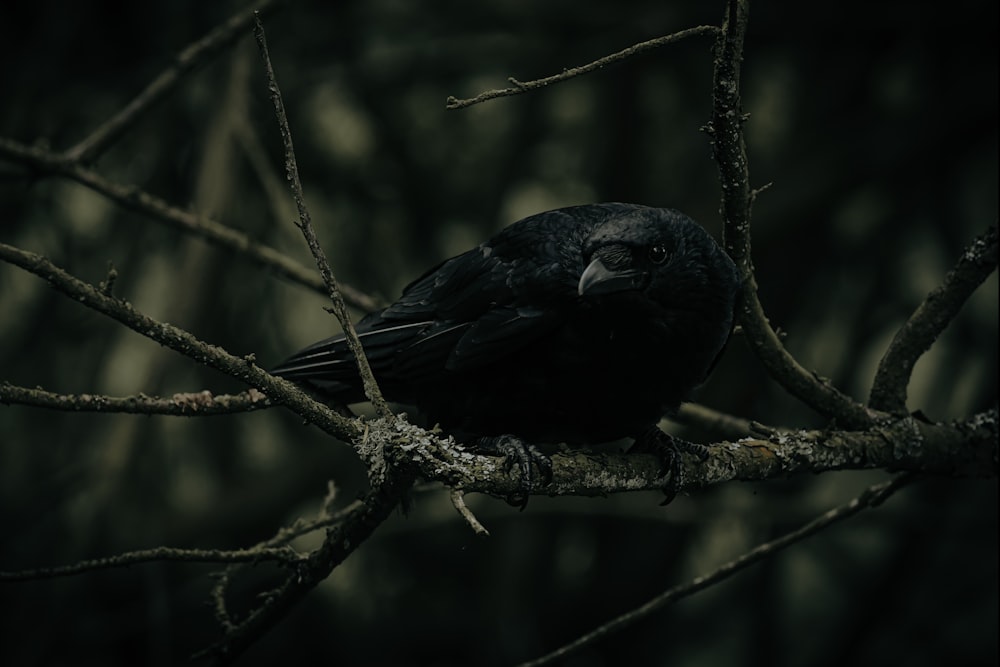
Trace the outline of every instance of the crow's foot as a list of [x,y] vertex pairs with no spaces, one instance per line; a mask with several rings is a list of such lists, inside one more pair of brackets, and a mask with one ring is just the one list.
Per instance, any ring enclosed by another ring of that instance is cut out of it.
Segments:
[[682,453],[689,453],[704,461],[709,457],[709,448],[704,445],[693,443],[666,433],[654,426],[636,438],[629,452],[638,452],[653,453],[660,457],[663,463],[663,468],[670,473],[668,482],[662,489],[666,497],[660,505],[668,505],[675,497],[680,487],[682,463]]
[[506,502],[523,510],[526,506],[531,492],[535,487],[535,477],[532,470],[533,464],[538,470],[542,487],[552,481],[552,460],[534,445],[512,435],[502,435],[490,437],[481,437],[474,442],[475,448],[484,453],[504,456],[504,468],[508,473],[516,464],[519,468],[520,480],[518,491],[507,497]]

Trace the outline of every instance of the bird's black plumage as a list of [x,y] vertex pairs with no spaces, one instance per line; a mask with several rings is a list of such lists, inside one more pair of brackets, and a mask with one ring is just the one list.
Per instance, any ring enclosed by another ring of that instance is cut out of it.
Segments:
[[[731,332],[738,281],[736,267],[706,231],[687,216],[673,210],[613,203],[578,206],[540,213],[514,223],[474,249],[442,262],[406,287],[397,302],[362,319],[356,328],[376,378],[388,400],[413,405],[459,439],[482,442],[510,435],[528,442],[598,443],[627,437],[640,438],[705,379]],[[342,336],[335,336],[300,351],[271,372],[310,385],[344,404],[365,400],[354,360]]]

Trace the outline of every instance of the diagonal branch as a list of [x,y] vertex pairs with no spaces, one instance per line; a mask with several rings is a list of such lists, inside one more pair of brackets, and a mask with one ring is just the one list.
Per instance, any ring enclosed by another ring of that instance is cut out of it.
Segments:
[[[8,139],[0,138],[0,156],[43,174],[61,176],[75,181],[107,197],[127,209],[135,211],[185,232],[202,238],[216,245],[235,252],[287,279],[325,294],[325,285],[319,275],[273,248],[256,241],[240,231],[209,218],[177,208],[135,186],[125,185],[108,179],[91,169],[69,160],[58,154],[34,146],[30,147]],[[350,286],[341,285],[344,297],[352,305],[367,312],[375,309],[379,306],[373,298]]]
[[805,525],[774,540],[762,544],[726,563],[714,571],[667,590],[639,607],[621,615],[570,643],[540,658],[522,663],[517,667],[540,667],[551,664],[613,633],[623,629],[667,606],[692,595],[732,576],[751,565],[765,559],[798,542],[857,514],[866,509],[878,507],[897,491],[912,480],[912,475],[904,474],[882,483],[869,487],[858,496],[847,503],[830,510]]
[[151,82],[121,110],[66,152],[65,156],[69,161],[86,163],[91,162],[110,146],[150,108],[169,93],[185,75],[195,70],[245,34],[245,30],[252,20],[255,13],[270,13],[284,0],[261,0],[251,9],[241,10],[203,37],[184,48],[175,58],[171,65]]
[[740,319],[746,339],[771,376],[791,393],[818,411],[852,427],[864,427],[872,423],[876,415],[859,403],[800,365],[784,346],[768,321],[758,297],[750,250],[750,217],[753,194],[750,189],[748,161],[742,126],[744,120],[740,92],[740,68],[748,17],[748,0],[729,0],[723,28],[716,45],[712,119],[705,129],[709,134],[720,176],[725,247],[737,265],[743,282]]
[[292,138],[280,91],[269,56],[264,29],[259,17],[255,15],[254,34],[264,62],[267,81],[284,145],[286,173],[299,214],[298,226],[304,237],[314,258],[333,306],[332,310],[342,327],[349,347],[355,359],[364,388],[365,394],[379,417],[388,418],[393,414],[379,389],[362,346],[355,330],[339,287],[322,247],[311,223],[311,217],[305,204],[303,188],[299,176]]
[[20,267],[46,280],[65,295],[121,323],[135,331],[198,362],[208,365],[265,393],[272,401],[283,405],[328,433],[346,442],[355,443],[363,433],[362,427],[354,420],[343,417],[324,405],[314,400],[294,384],[271,375],[256,365],[251,355],[245,358],[237,357],[216,346],[202,341],[183,329],[155,320],[137,311],[127,302],[105,294],[54,265],[45,257],[0,243],[0,259]]
[[199,656],[212,656],[219,664],[229,664],[285,617],[289,609],[320,583],[370,535],[390,515],[413,483],[413,475],[404,473],[388,476],[384,485],[372,489],[360,504],[353,506],[340,523],[329,529],[321,547],[311,553],[260,605],[241,621],[229,625],[223,638],[212,646],[199,653]]
[[940,334],[954,318],[967,299],[984,280],[996,269],[998,260],[998,236],[996,227],[992,227],[974,241],[963,254],[956,265],[946,276],[942,284],[931,292],[896,334],[879,364],[870,395],[869,404],[872,408],[905,415],[907,388],[914,366],[922,354],[927,351]]
[[582,66],[567,69],[559,74],[532,81],[519,81],[511,77],[509,81],[515,86],[509,88],[489,90],[469,99],[459,99],[453,96],[447,97],[446,109],[459,109],[497,98],[516,95],[564,81],[585,74],[656,48],[676,42],[688,37],[713,34],[718,33],[718,27],[709,25],[701,25],[639,43]]

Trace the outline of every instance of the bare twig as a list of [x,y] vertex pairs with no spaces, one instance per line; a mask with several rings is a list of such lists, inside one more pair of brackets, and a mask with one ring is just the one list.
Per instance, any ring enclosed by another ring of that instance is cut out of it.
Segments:
[[264,29],[259,17],[255,15],[254,34],[264,62],[268,86],[285,148],[285,160],[286,172],[299,214],[298,225],[314,257],[333,305],[332,311],[342,326],[347,342],[356,360],[366,396],[372,404],[379,417],[390,418],[393,414],[380,391],[352,322],[341,292],[325,254],[312,226],[297,168],[292,138],[280,91],[269,56]]
[[76,575],[106,569],[125,567],[142,563],[174,561],[208,563],[250,563],[273,562],[286,566],[293,566],[306,558],[288,547],[272,548],[258,548],[231,550],[199,549],[183,549],[164,547],[128,552],[113,556],[83,561],[69,565],[8,572],[0,572],[0,582],[20,582]]
[[292,383],[271,375],[258,367],[251,360],[234,356],[216,346],[203,342],[185,330],[153,319],[135,310],[128,302],[111,297],[55,266],[45,257],[0,243],[0,260],[7,261],[43,278],[64,294],[86,306],[104,314],[141,334],[194,360],[217,369],[264,392],[276,403],[280,403],[333,436],[352,443],[359,439],[362,432],[360,425],[354,420],[343,417],[324,405],[314,400]]
[[241,10],[203,37],[184,48],[174,59],[170,66],[152,81],[121,110],[66,152],[65,157],[72,162],[90,162],[111,145],[150,108],[169,93],[184,76],[201,66],[245,34],[245,29],[251,22],[255,13],[268,13],[276,8],[284,0],[262,0],[249,10]]
[[340,521],[329,530],[321,547],[309,554],[283,582],[262,601],[260,605],[238,623],[229,622],[224,636],[217,643],[201,652],[200,656],[211,655],[218,663],[228,664],[285,617],[289,609],[329,575],[331,571],[353,552],[389,515],[398,504],[413,482],[413,477],[407,474],[389,476],[384,486],[375,488]]
[[122,397],[88,394],[58,394],[38,388],[19,387],[0,380],[0,404],[18,404],[50,409],[80,412],[87,412],[173,415],[178,416],[209,416],[247,412],[268,408],[274,405],[266,395],[254,389],[234,395],[214,395],[209,391],[178,393],[168,398],[143,395]]
[[489,537],[489,532],[468,507],[465,502],[464,497],[464,492],[460,489],[451,489],[450,496],[452,503],[458,512],[478,537]]
[[758,297],[750,250],[750,213],[752,194],[749,184],[749,168],[742,127],[743,117],[739,83],[744,39],[748,18],[748,2],[744,0],[729,0],[724,25],[716,46],[712,119],[705,129],[711,137],[713,149],[720,176],[725,248],[737,265],[743,282],[740,319],[746,340],[774,379],[790,392],[821,413],[837,418],[840,423],[856,428],[863,428],[873,423],[878,415],[805,368],[789,353],[768,321]]
[[[310,521],[299,519],[289,526],[281,528],[275,536],[250,548],[252,549],[274,549],[286,545],[296,538],[319,529],[336,525],[360,510],[363,504],[363,500],[356,500],[337,512],[332,511],[331,507],[335,496],[335,486],[330,481],[328,492],[323,502],[319,515]],[[216,574],[216,582],[210,594],[215,615],[225,631],[232,631],[235,627],[226,602],[226,592],[233,576],[240,568],[245,567],[247,563],[237,563],[228,566],[223,571]]]
[[800,528],[771,541],[762,544],[723,565],[712,572],[665,591],[634,610],[627,612],[568,644],[540,658],[522,663],[518,667],[541,667],[566,657],[574,652],[630,625],[669,605],[730,577],[742,570],[798,542],[857,514],[866,509],[877,507],[913,479],[912,475],[904,474],[882,483],[869,487],[857,497],[845,504],[830,510]]
[[[109,180],[91,169],[71,161],[60,155],[35,146],[29,146],[0,137],[0,156],[40,173],[68,178],[105,196],[127,209],[133,210],[244,256],[261,266],[285,278],[325,294],[326,288],[322,279],[317,273],[270,247],[254,240],[242,232],[209,218],[172,206],[163,200],[135,186],[126,185]],[[377,308],[379,303],[375,299],[352,287],[341,285],[344,298],[352,305],[367,312]]]
[[682,403],[673,419],[681,423],[695,425],[729,439],[737,439],[751,435],[750,421],[746,419],[721,412],[698,403]]
[[606,56],[585,65],[568,69],[559,74],[532,81],[518,81],[512,77],[508,79],[514,86],[509,88],[489,90],[469,99],[459,99],[450,95],[446,101],[446,109],[459,109],[501,97],[516,95],[564,81],[585,74],[656,48],[673,43],[688,37],[713,34],[719,31],[717,26],[704,25],[691,28],[636,44],[616,53]]
[[956,265],[946,276],[942,284],[930,293],[894,337],[880,363],[872,387],[869,404],[873,408],[899,414],[906,413],[907,386],[915,364],[922,354],[927,351],[940,334],[954,318],[964,303],[980,284],[996,269],[998,260],[998,235],[996,227],[991,227],[968,247]]

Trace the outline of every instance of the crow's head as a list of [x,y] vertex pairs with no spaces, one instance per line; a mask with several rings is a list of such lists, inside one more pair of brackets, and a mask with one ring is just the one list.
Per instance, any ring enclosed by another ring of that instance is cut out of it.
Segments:
[[580,297],[641,294],[664,308],[698,310],[716,303],[731,303],[738,285],[737,271],[733,263],[705,230],[690,218],[675,210],[640,207],[632,208],[609,215],[606,221],[596,227],[583,245],[583,271],[577,284]]

